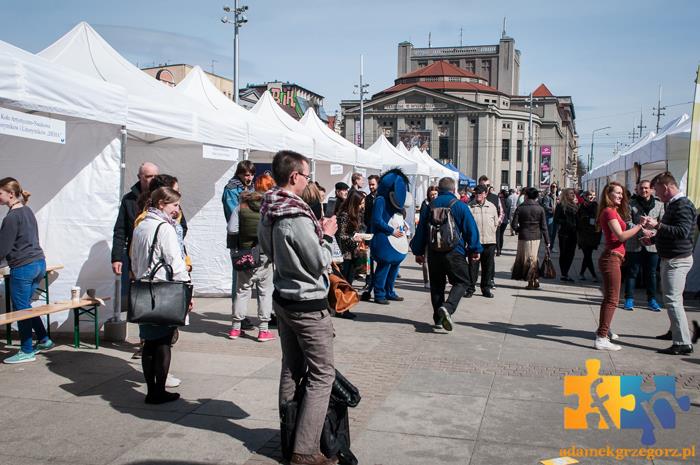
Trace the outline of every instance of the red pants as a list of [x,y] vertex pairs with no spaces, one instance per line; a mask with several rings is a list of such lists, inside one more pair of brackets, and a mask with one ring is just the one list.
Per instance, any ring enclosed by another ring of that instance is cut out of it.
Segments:
[[599,326],[597,330],[597,336],[603,338],[608,336],[612,319],[618,304],[621,287],[621,268],[623,259],[619,254],[615,254],[606,249],[601,255],[598,262],[599,269],[602,276],[602,285],[603,299],[600,308]]

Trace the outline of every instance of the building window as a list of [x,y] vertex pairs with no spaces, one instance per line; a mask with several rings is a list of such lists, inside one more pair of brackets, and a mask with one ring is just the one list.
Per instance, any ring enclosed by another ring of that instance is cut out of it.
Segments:
[[503,129],[511,129],[511,123],[509,122],[503,122],[502,125]]
[[517,129],[522,131],[523,129],[524,131],[524,123],[520,122],[519,124],[518,122]]
[[523,149],[523,141],[521,140],[517,140],[516,143],[516,159],[517,163],[522,161]]
[[510,139],[502,139],[502,161],[509,161],[510,157]]
[[522,172],[521,170],[517,170],[516,173],[516,186],[522,186]]
[[418,63],[418,67],[420,68],[425,67],[429,64],[428,63],[427,61],[419,61]]
[[460,65],[460,64],[459,60],[450,60],[449,63],[455,66],[459,67]]
[[467,61],[465,64],[465,69],[468,71],[473,73],[475,68],[474,61]]
[[509,171],[507,170],[502,170],[501,173],[501,185],[504,186],[508,186],[510,185],[509,178]]

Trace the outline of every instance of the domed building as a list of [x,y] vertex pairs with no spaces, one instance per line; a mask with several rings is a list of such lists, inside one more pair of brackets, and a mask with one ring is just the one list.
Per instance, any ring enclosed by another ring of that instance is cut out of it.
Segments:
[[[451,162],[467,175],[475,179],[486,173],[496,187],[517,187],[527,185],[529,125],[530,116],[529,96],[509,95],[493,86],[488,77],[503,79],[493,75],[493,69],[501,70],[505,66],[499,62],[498,47],[504,45],[503,39],[497,46],[411,49],[421,59],[416,61],[417,68],[398,77],[392,86],[380,91],[364,102],[364,146],[368,148],[382,133],[395,145],[401,140],[409,149],[416,144],[441,162]],[[532,128],[532,174],[535,187],[545,187],[554,182],[561,186],[573,186],[576,178],[577,141],[574,107],[570,97],[553,95],[543,83],[533,91]],[[360,100],[343,100],[341,104],[344,121],[343,136],[359,144]],[[507,55],[514,59],[510,67],[512,71],[502,88],[518,89],[520,53]],[[480,59],[490,66],[479,66],[480,73],[473,71],[473,59],[463,59],[471,53],[476,53],[485,49],[493,55]],[[407,42],[399,45],[399,71],[408,67],[405,52]],[[506,38],[505,42],[514,50],[514,40]],[[430,55],[438,58],[429,61]],[[457,64],[466,64],[468,69]]]

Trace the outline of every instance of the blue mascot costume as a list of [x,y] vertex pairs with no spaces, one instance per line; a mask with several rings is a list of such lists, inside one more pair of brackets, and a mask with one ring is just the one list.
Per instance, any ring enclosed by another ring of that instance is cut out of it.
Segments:
[[380,177],[374,202],[371,229],[373,236],[370,244],[373,260],[377,263],[373,279],[374,298],[376,303],[387,304],[389,300],[399,301],[403,299],[394,292],[394,284],[398,274],[400,264],[406,257],[408,250],[408,242],[406,237],[403,233],[403,212],[409,186],[409,180],[403,172],[397,168],[387,172]]

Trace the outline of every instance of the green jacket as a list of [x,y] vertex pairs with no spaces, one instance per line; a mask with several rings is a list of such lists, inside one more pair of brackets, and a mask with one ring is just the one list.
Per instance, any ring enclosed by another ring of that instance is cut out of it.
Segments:
[[259,192],[244,192],[241,196],[241,201],[239,211],[239,247],[243,249],[248,249],[253,247],[258,244],[257,233],[258,225],[260,221],[260,210],[262,202],[263,194]]

